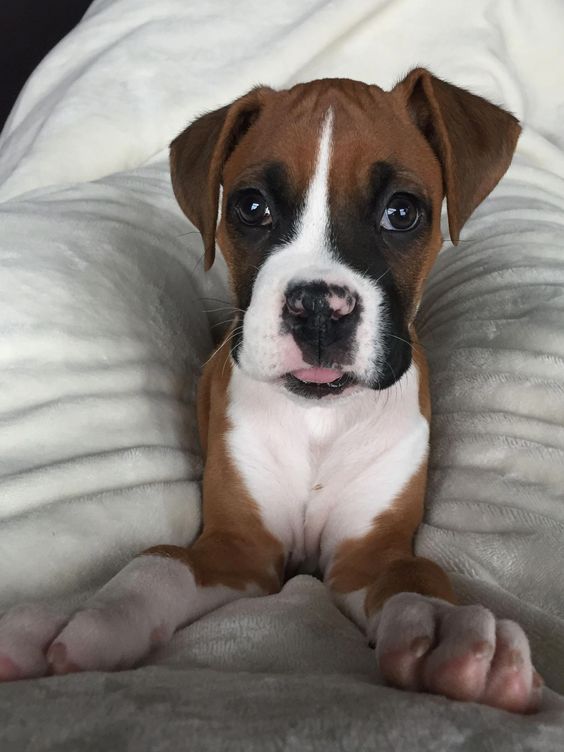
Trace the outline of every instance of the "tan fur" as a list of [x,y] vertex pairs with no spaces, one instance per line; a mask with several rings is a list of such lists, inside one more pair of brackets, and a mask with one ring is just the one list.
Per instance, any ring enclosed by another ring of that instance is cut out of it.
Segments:
[[446,574],[433,562],[413,555],[413,542],[416,531],[422,519],[427,473],[426,459],[393,503],[393,507],[376,517],[371,531],[363,537],[346,540],[339,547],[327,577],[329,585],[338,593],[347,593],[366,588],[365,610],[368,615],[382,606],[387,598],[399,592],[410,591],[442,598],[454,603],[454,595]]

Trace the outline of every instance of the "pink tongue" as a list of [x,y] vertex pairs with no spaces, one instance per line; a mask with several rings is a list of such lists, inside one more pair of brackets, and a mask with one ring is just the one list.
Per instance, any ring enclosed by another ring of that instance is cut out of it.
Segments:
[[303,382],[323,384],[329,383],[335,381],[343,375],[342,371],[332,369],[311,367],[311,368],[298,369],[291,374]]

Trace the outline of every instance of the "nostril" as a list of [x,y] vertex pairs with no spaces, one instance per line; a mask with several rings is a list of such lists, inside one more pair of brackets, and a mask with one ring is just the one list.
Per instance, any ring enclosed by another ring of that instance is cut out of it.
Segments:
[[352,313],[356,306],[357,300],[353,294],[347,293],[343,298],[336,295],[332,295],[329,301],[329,303],[331,310],[331,317],[336,320],[348,315]]
[[306,314],[304,304],[304,295],[303,291],[297,290],[293,291],[286,295],[286,305],[288,310],[292,315],[297,316],[305,316]]

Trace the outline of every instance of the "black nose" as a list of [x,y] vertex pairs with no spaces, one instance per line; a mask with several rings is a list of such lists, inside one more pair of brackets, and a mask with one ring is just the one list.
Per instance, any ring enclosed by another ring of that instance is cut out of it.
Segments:
[[317,317],[317,324],[322,323],[325,318],[337,320],[352,313],[356,305],[356,297],[347,288],[338,286],[329,286],[323,283],[311,283],[294,286],[286,292],[286,305],[290,314],[301,318]]
[[293,284],[286,290],[283,319],[301,348],[307,363],[324,364],[345,363],[350,362],[354,336],[359,317],[359,307],[358,296],[346,286],[330,285],[322,281]]

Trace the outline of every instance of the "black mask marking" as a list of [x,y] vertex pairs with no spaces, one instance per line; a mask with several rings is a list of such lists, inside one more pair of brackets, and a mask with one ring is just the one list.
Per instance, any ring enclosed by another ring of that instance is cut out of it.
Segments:
[[407,327],[405,302],[394,277],[392,260],[408,253],[414,245],[418,245],[429,230],[430,205],[420,196],[415,196],[422,213],[422,220],[414,230],[406,232],[396,232],[384,230],[380,227],[380,219],[391,196],[398,191],[405,191],[405,182],[399,172],[391,163],[378,162],[373,165],[369,189],[365,196],[355,197],[346,205],[331,212],[331,239],[333,251],[338,259],[361,274],[370,277],[378,286],[384,297],[384,303],[380,310],[385,317],[382,347],[383,355],[378,376],[369,386],[374,389],[386,389],[400,379],[410,366],[412,358],[410,337]]
[[[226,202],[226,224],[233,243],[234,251],[239,253],[233,284],[239,310],[235,322],[236,332],[231,341],[231,352],[235,362],[238,362],[238,352],[241,345],[243,335],[241,326],[242,316],[250,304],[254,282],[261,266],[269,256],[273,248],[283,245],[293,238],[302,208],[304,199],[292,186],[285,167],[282,163],[274,162],[265,165],[244,175],[231,192]],[[237,202],[249,190],[258,191],[263,195],[270,209],[272,220],[272,227],[255,227],[246,225],[241,222],[236,211]]]

